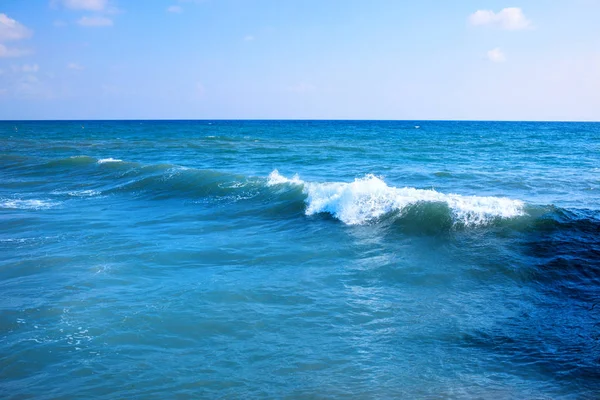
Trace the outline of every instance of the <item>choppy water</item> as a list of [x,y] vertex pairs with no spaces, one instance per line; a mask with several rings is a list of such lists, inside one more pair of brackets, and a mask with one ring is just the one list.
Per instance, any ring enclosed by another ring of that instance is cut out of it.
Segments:
[[148,121],[86,122],[0,122],[0,396],[7,398],[88,398],[255,397],[324,398],[598,398],[600,389],[600,123],[258,121]]

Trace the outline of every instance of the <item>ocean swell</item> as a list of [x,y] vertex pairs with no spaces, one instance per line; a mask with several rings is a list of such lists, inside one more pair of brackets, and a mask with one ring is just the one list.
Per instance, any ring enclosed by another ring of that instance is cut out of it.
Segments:
[[[49,166],[58,166],[64,171],[55,171],[55,180],[59,180],[63,172],[68,179],[72,179],[75,171],[85,180],[86,189],[62,187],[52,193],[67,194],[71,197],[90,197],[115,194],[130,195],[134,197],[157,200],[178,199],[217,205],[239,203],[238,212],[282,218],[300,213],[308,216],[329,215],[347,225],[362,225],[387,221],[399,226],[405,231],[439,232],[455,227],[485,226],[508,223],[515,228],[546,213],[544,207],[528,205],[521,201],[502,197],[470,196],[440,193],[432,189],[389,186],[382,178],[370,174],[350,182],[312,182],[302,180],[298,175],[287,177],[274,170],[267,178],[247,176],[223,171],[191,168],[170,164],[153,164],[147,165],[110,158],[99,159],[86,156],[78,156],[51,161],[43,165],[42,170],[47,170]],[[41,203],[4,202],[3,208],[22,208],[43,209],[53,206]]]

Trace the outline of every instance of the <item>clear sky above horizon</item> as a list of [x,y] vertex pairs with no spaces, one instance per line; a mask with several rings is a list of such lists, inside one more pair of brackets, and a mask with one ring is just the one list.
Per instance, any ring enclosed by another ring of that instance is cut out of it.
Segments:
[[600,0],[440,1],[342,0],[173,0],[169,1],[97,0],[1,0],[0,5],[0,119],[389,119],[600,120]]

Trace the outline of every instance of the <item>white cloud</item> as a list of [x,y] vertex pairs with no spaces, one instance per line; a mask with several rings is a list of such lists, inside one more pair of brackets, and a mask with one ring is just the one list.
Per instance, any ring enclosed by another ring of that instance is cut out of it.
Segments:
[[16,80],[12,91],[16,97],[26,99],[34,99],[38,100],[51,99],[56,97],[48,83],[40,80],[37,76],[29,74],[27,75],[23,75]]
[[78,25],[89,27],[100,27],[111,26],[113,25],[113,21],[107,17],[97,16],[89,17],[85,16],[81,18],[77,21]]
[[74,10],[100,11],[102,11],[106,8],[108,1],[106,0],[62,0],[60,3],[66,8]]
[[530,20],[526,18],[521,8],[513,7],[502,9],[500,12],[496,13],[490,10],[479,10],[469,16],[469,22],[475,26],[492,26],[507,30],[520,30],[533,28]]
[[0,58],[6,58],[19,57],[27,55],[31,53],[31,51],[23,49],[15,48],[10,48],[0,43]]
[[488,51],[487,54],[487,58],[491,61],[496,63],[500,63],[506,61],[506,58],[504,54],[501,50],[500,48],[495,48],[493,49]]
[[21,71],[26,72],[33,73],[38,71],[39,70],[39,66],[36,64],[25,64],[21,67]]
[[84,67],[77,63],[72,62],[67,64],[67,68],[73,70],[83,70],[84,68]]
[[181,6],[176,5],[172,5],[167,8],[167,12],[174,13],[181,13],[183,10]]
[[0,13],[0,42],[8,41],[13,40],[20,40],[32,36],[32,31],[21,24],[15,20],[10,18],[4,13]]
[[252,35],[247,35],[242,39],[246,42],[253,41],[255,40],[255,37]]
[[11,68],[12,73],[34,73],[38,72],[40,68],[38,64],[25,64],[21,65],[12,65]]

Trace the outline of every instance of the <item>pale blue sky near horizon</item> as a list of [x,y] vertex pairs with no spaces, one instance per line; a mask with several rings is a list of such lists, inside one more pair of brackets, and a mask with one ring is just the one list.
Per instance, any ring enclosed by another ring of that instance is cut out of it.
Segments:
[[153,1],[109,0],[1,0],[0,5],[0,119],[385,119],[414,120],[437,119],[496,120],[600,120],[600,0],[434,1],[282,0],[159,0]]

